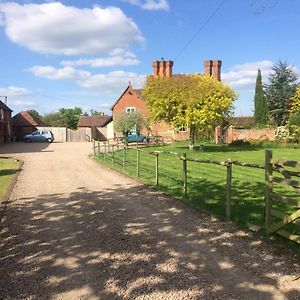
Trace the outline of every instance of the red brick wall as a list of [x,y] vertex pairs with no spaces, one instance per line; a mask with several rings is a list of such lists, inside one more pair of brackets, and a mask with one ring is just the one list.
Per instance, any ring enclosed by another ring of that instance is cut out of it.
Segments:
[[4,110],[4,119],[2,120],[0,120],[0,143],[9,142],[11,139],[11,131],[12,133],[11,126],[11,112],[9,111]]

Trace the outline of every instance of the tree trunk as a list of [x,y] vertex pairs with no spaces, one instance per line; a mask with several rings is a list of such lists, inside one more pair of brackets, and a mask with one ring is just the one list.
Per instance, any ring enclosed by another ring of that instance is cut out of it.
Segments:
[[192,124],[190,127],[189,138],[189,150],[192,151],[194,147],[195,139],[195,128]]

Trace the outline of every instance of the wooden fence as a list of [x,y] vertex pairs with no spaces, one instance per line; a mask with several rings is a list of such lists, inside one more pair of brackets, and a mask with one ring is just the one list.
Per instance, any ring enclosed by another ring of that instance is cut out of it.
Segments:
[[54,136],[55,142],[90,142],[92,139],[92,132],[91,128],[79,128],[75,130],[64,127],[36,127],[40,130],[48,130],[52,131]]
[[[281,229],[286,225],[292,223],[296,225],[300,225],[300,200],[293,199],[273,192],[273,183],[286,184],[292,187],[299,196],[300,192],[300,182],[292,179],[292,177],[300,177],[300,172],[288,170],[284,169],[284,166],[293,167],[300,167],[300,162],[290,161],[276,161],[272,160],[272,151],[266,150],[265,166],[262,165],[229,160],[223,161],[189,158],[185,153],[181,154],[170,151],[150,151],[143,145],[135,144],[136,152],[136,177],[140,178],[140,151],[154,156],[155,162],[155,185],[158,186],[160,177],[159,170],[159,156],[162,154],[168,154],[176,157],[182,162],[182,192],[185,198],[188,193],[188,162],[203,164],[214,164],[226,167],[226,179],[225,212],[226,220],[231,220],[232,194],[232,169],[233,165],[244,167],[261,169],[265,169],[265,218],[266,230],[267,234],[276,233],[295,242],[300,243],[300,236],[289,232],[287,230]],[[104,160],[110,160],[113,166],[115,162],[115,151],[122,150],[122,169],[125,173],[126,165],[127,148],[124,144],[118,143],[114,144],[105,142],[103,143],[94,141],[93,147],[95,156],[101,154]],[[272,205],[273,201],[280,201],[294,206],[296,211],[291,214],[287,215],[278,210],[273,210]],[[285,176],[282,178],[272,176],[275,171]],[[273,222],[272,216],[281,219],[277,222]]]
[[[300,182],[293,178],[300,178],[300,172],[285,168],[288,167],[300,167],[300,161],[276,160],[272,160],[272,153],[270,150],[266,150],[265,161],[265,178],[266,182],[265,199],[265,214],[266,230],[268,234],[276,233],[300,244],[300,235],[291,233],[286,229],[287,225],[292,224],[299,227],[300,211],[300,200],[282,195],[278,192],[274,192],[274,184],[285,185],[291,187],[298,198],[300,194]],[[287,214],[277,209],[273,209],[273,204],[277,203],[283,203],[291,205],[294,211]],[[281,177],[272,175],[275,170],[282,175]]]

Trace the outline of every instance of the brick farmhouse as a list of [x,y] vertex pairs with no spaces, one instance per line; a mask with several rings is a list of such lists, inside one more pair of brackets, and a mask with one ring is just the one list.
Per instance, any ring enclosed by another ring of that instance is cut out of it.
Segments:
[[[147,119],[149,114],[149,110],[142,96],[142,89],[134,89],[129,81],[129,85],[127,87],[115,103],[112,108],[112,112],[113,120],[117,118],[119,114],[123,112],[127,112],[136,111],[142,114],[145,119]],[[189,133],[187,129],[183,127],[181,129],[177,129],[163,122],[157,123],[151,123],[151,135],[158,135],[163,136],[165,140],[184,140],[188,139]],[[154,61],[152,65],[153,65],[153,77],[167,77],[184,76],[184,74],[173,74],[173,61],[159,60],[161,61]],[[219,60],[208,60],[204,62],[204,74],[210,75],[221,81],[221,66],[222,62]],[[143,128],[142,133],[146,135],[148,134],[147,130]],[[121,133],[115,131],[115,136],[120,136]]]

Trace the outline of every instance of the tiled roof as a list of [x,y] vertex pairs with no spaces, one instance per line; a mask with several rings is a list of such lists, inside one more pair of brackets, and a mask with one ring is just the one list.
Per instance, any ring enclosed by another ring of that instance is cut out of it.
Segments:
[[103,127],[112,120],[112,118],[111,116],[103,115],[105,116],[97,115],[95,116],[81,116],[78,122],[78,127]]
[[238,126],[242,126],[253,125],[254,123],[254,117],[252,116],[242,116],[238,117],[234,117],[230,118],[229,123],[231,124],[229,125]]
[[1,109],[12,112],[12,110],[5,104],[1,101],[0,102],[0,109]]
[[30,126],[47,126],[43,121],[29,113],[28,111],[22,111],[16,115],[12,118],[12,126],[17,126],[21,127]]

